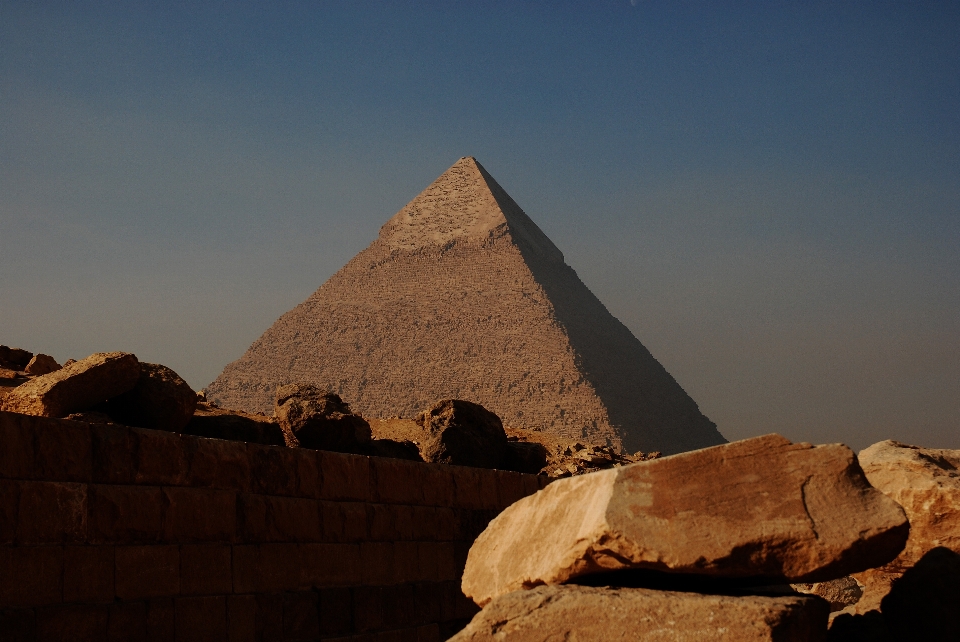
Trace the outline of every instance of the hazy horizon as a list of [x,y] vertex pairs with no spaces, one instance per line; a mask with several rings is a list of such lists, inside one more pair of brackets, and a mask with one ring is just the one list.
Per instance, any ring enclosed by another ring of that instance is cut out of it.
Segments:
[[475,156],[557,246],[588,287],[632,331],[731,440],[772,432],[800,441],[847,443],[857,449],[886,438],[933,447],[960,448],[960,5],[930,3],[658,4],[643,1],[594,3],[333,4],[218,5],[0,3],[0,342],[64,359],[120,349],[173,368],[198,390],[209,383],[283,313],[299,303],[376,237],[380,226],[461,156]]

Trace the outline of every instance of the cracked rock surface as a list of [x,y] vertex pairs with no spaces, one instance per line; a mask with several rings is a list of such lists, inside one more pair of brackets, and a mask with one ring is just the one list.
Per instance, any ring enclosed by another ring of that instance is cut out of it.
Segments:
[[494,519],[471,547],[461,585],[465,594],[482,606],[498,595],[543,584],[560,584],[581,576],[625,569],[641,569],[770,583],[827,581],[890,562],[903,548],[910,530],[902,508],[868,483],[852,450],[842,445],[794,444],[780,435],[770,435],[556,481],[538,493],[518,501]]

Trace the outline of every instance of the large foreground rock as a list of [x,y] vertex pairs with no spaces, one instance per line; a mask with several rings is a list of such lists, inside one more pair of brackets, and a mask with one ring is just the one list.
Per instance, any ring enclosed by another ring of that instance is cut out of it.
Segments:
[[351,413],[349,406],[338,395],[311,385],[299,384],[289,384],[279,388],[277,392],[275,415],[283,432],[288,446],[352,453],[361,453],[368,447],[371,440],[371,431],[369,425],[363,418]]
[[770,435],[554,482],[536,494],[516,502],[492,521],[470,549],[462,582],[463,592],[481,606],[498,595],[543,584],[560,584],[582,575],[627,568],[637,568],[727,578],[752,578],[773,583],[825,581],[890,562],[902,549],[910,529],[901,507],[868,484],[851,449],[841,445],[793,444],[779,435]]
[[48,374],[37,377],[17,387],[4,397],[1,409],[24,414],[52,417],[64,417],[69,414],[86,410],[108,399],[129,391],[137,384],[140,373],[140,364],[134,354],[120,352],[97,353]]
[[829,609],[826,602],[816,597],[731,596],[628,588],[603,588],[568,585],[535,588],[529,591],[518,591],[498,597],[477,614],[465,629],[452,638],[450,642],[485,642],[490,641],[533,642],[573,640],[580,642],[623,640],[750,642],[768,641],[787,642],[817,642],[825,639]]
[[937,547],[944,547],[960,553],[960,450],[926,449],[885,440],[860,452],[859,460],[868,479],[872,485],[902,506],[910,522],[910,534],[904,549],[897,558],[885,566],[858,574],[857,578],[864,586],[864,596],[850,611],[860,613],[879,608],[880,600],[888,593],[892,581],[914,565],[929,551]]
[[459,399],[445,399],[437,402],[417,416],[416,421],[425,431],[420,448],[424,460],[429,462],[488,468],[505,468],[509,455],[507,436],[499,417],[479,404]]
[[102,408],[117,422],[125,425],[176,432],[181,432],[193,416],[197,401],[196,393],[192,389],[175,371],[163,365],[141,362],[140,376],[135,386],[130,390],[108,401]]

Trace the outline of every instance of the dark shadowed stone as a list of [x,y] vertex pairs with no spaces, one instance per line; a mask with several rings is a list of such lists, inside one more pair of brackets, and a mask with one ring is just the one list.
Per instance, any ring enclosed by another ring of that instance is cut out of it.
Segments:
[[508,457],[508,441],[500,419],[497,415],[478,404],[458,399],[440,400],[417,416],[416,421],[425,431],[421,450],[424,460],[429,462],[488,468],[505,468]]
[[184,380],[171,369],[159,364],[141,363],[141,370],[139,378],[134,388],[123,394],[111,399],[99,409],[106,412],[118,422],[125,425],[176,432],[182,431],[193,415],[196,404],[196,394]]
[[200,401],[192,418],[182,432],[189,435],[279,446],[285,445],[283,433],[278,423],[270,418],[260,415],[253,415],[239,411],[224,409]]
[[537,474],[547,465],[548,452],[542,444],[531,442],[512,441],[507,443],[507,456],[505,462],[505,469],[522,473]]
[[389,458],[404,459],[414,461],[423,461],[417,445],[410,441],[399,441],[388,439],[374,439],[370,443],[366,453],[371,456]]
[[308,384],[288,384],[277,389],[275,413],[288,446],[352,453],[363,453],[371,441],[371,427],[362,417],[352,414],[348,405],[337,395]]

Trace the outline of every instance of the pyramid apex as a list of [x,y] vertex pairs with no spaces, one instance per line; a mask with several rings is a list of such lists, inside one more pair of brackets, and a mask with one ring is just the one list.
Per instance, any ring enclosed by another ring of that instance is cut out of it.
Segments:
[[563,256],[560,251],[473,156],[463,156],[381,227],[379,239],[394,248],[410,250],[432,246],[444,246],[452,242],[471,240],[480,241],[510,234],[514,241],[520,241],[539,254],[562,262]]

